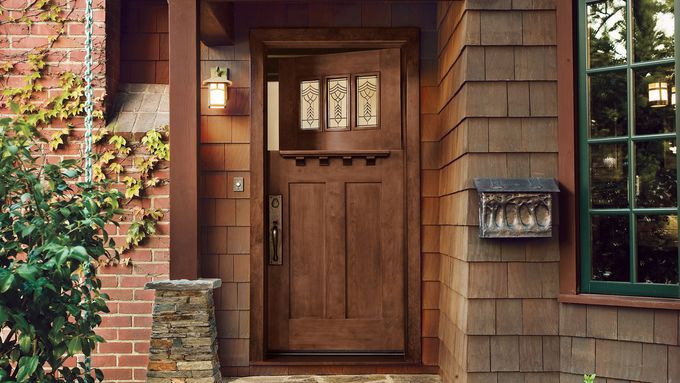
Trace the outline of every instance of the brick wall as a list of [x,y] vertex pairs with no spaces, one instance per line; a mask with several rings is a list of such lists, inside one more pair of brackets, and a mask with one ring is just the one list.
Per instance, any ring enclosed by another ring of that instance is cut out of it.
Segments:
[[[132,382],[143,382],[145,378],[153,292],[143,290],[144,283],[156,279],[167,279],[169,271],[168,230],[170,220],[167,187],[159,187],[149,194],[137,205],[166,209],[166,216],[159,225],[159,233],[138,249],[122,255],[131,259],[131,266],[102,267],[99,272],[105,292],[111,296],[110,315],[105,315],[98,331],[108,342],[99,346],[93,360],[93,365],[103,369],[107,381]],[[84,54],[84,30],[82,20],[84,13],[84,1],[64,1],[58,2],[63,4],[71,22],[66,22],[65,35],[56,41],[47,56],[48,75],[42,80],[48,95],[56,93],[56,81],[53,75],[67,69],[82,75]],[[36,18],[31,25],[0,24],[0,62],[13,60],[18,55],[22,55],[34,48],[46,47],[48,39],[56,29],[56,24],[41,21]],[[97,49],[95,56],[95,95],[103,96],[105,84],[111,85],[112,78],[104,79],[105,67],[97,64],[104,62],[104,41],[106,13],[103,1],[94,1],[94,32]],[[47,160],[80,159],[83,155],[82,138],[84,134],[82,117],[67,122],[74,126],[72,133],[66,144],[57,151],[47,153]],[[23,68],[19,65],[19,70],[1,81],[0,88],[23,85]],[[120,228],[110,227],[109,232],[121,245],[124,241],[124,236],[129,224],[129,217],[125,217]],[[43,132],[49,137],[53,132],[66,127],[67,121],[56,121]],[[7,0],[2,2],[3,7],[18,8],[25,6],[28,0]],[[4,21],[11,16],[19,16],[10,10],[0,15],[0,20]],[[168,179],[168,171],[160,171],[157,176]],[[1,101],[0,114],[9,113]],[[115,79],[115,69],[106,73]]]
[[474,177],[557,177],[557,167],[555,10],[553,1],[469,1],[441,3],[438,12],[439,83],[438,114],[440,128],[434,137],[439,151],[439,252],[441,256],[440,281],[440,368],[444,381],[531,381],[550,382],[559,380],[558,291],[558,238],[523,241],[478,239],[477,194],[472,184]]
[[[259,3],[235,2],[234,7],[235,46],[211,47],[201,46],[201,78],[206,79],[212,66],[229,67],[234,86],[229,89],[229,103],[225,110],[211,110],[206,107],[206,89],[202,92],[200,161],[202,184],[202,241],[206,244],[201,259],[203,277],[220,277],[224,284],[216,296],[219,345],[222,370],[225,375],[246,375],[250,373],[249,362],[249,200],[250,77],[249,30],[256,27],[405,26],[421,27],[421,91],[423,102],[421,126],[423,140],[428,141],[426,133],[434,130],[430,104],[435,91],[436,63],[435,6],[433,2],[363,2],[323,3],[314,2],[276,3]],[[438,288],[438,258],[435,248],[429,247],[431,229],[424,229],[423,288],[423,358],[426,365],[437,365]],[[422,159],[423,169],[436,169],[437,164],[431,161],[433,157],[432,147],[424,141]],[[423,175],[423,192],[425,196],[436,192],[436,174],[430,172],[428,176]],[[245,193],[235,193],[231,191],[233,176],[245,176]],[[424,216],[424,226],[432,226]],[[278,369],[279,374],[290,372]]]

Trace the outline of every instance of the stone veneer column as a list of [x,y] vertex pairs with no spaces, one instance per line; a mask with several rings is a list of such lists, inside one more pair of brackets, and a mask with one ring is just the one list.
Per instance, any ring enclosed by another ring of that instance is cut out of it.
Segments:
[[201,280],[175,280],[150,282],[145,285],[145,289],[157,290],[153,310],[153,318],[147,375],[147,383],[221,383],[220,368],[217,351],[216,328],[213,295],[213,289],[220,287],[221,279],[203,279]]

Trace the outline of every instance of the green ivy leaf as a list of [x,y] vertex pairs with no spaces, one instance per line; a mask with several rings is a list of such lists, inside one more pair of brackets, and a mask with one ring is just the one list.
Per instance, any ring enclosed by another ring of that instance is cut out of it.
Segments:
[[75,355],[80,352],[81,352],[82,348],[80,339],[77,337],[72,337],[67,344],[67,350],[69,355],[71,356]]
[[39,359],[37,355],[32,356],[24,356],[19,359],[18,367],[18,371],[16,377],[17,382],[22,382],[27,381],[37,368]]

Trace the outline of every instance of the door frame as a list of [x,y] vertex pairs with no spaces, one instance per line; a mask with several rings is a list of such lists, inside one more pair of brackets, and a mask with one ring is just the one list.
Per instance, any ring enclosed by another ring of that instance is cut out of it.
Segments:
[[265,222],[266,174],[265,161],[266,149],[265,94],[264,64],[267,50],[274,48],[401,48],[402,96],[402,119],[405,156],[406,214],[406,281],[405,285],[406,303],[405,354],[404,363],[421,365],[421,260],[420,149],[420,51],[419,42],[420,32],[418,28],[289,28],[283,29],[251,29],[250,38],[251,82],[252,86],[250,139],[251,145],[251,195],[250,214],[251,220],[250,243],[250,363],[267,362],[266,347],[266,307]]

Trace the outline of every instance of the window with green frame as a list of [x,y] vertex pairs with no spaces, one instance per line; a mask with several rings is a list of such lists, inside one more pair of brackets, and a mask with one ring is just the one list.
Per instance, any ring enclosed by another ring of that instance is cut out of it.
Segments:
[[680,0],[579,0],[578,20],[579,58],[579,127],[580,233],[581,241],[580,284],[582,292],[608,294],[680,298],[680,253],[678,249],[678,173],[679,165],[677,151],[679,117],[676,102],[678,51],[674,32],[678,29],[676,13],[680,6]]

